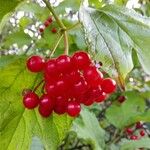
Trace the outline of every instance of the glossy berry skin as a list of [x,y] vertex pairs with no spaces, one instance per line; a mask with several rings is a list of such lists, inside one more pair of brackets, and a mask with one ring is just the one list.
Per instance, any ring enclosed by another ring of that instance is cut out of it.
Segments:
[[77,69],[81,69],[81,70],[88,66],[88,64],[89,66],[91,62],[90,57],[86,52],[85,52],[79,51],[81,52],[76,52],[72,57],[72,61],[74,65],[75,65]]
[[66,74],[64,75],[66,76],[64,76],[67,81],[70,85],[72,85],[79,81],[81,78],[80,72],[76,70],[72,70],[72,71]]
[[130,128],[127,128],[126,131],[126,133],[130,135],[133,134],[134,131]]
[[48,74],[50,76],[57,76],[58,72],[56,64],[56,60],[55,59],[52,59],[48,60],[45,64],[44,70],[46,74]]
[[85,93],[88,89],[88,85],[86,81],[82,78],[80,80],[73,85],[72,89],[73,93],[72,94],[76,97],[77,97]]
[[143,124],[141,122],[137,122],[136,125],[137,130],[138,129],[143,128]]
[[44,66],[44,59],[42,57],[38,56],[34,55],[36,56],[31,56],[27,61],[27,68],[32,72],[39,72],[43,70]]
[[50,31],[53,33],[57,33],[57,30],[58,29],[54,28]]
[[143,130],[141,130],[140,133],[141,136],[145,136],[145,131]]
[[44,28],[40,27],[42,28],[39,28],[39,32],[42,33],[44,32]]
[[93,85],[93,86],[97,84],[98,82],[102,81],[103,77],[103,74],[97,70],[98,69],[94,66],[91,66],[87,67],[87,68],[83,70],[83,75],[88,84]]
[[57,95],[61,95],[65,94],[65,91],[66,93],[68,89],[69,87],[69,86],[65,79],[64,78],[60,78],[56,81],[55,86],[55,92]]
[[71,60],[69,56],[65,55],[63,55],[59,56],[56,60],[56,63],[58,71],[61,73],[66,73],[70,71],[72,66]]
[[109,78],[105,78],[102,83],[101,86],[102,89],[105,93],[109,94],[115,92],[116,88],[116,83],[113,79]]
[[51,98],[50,97],[48,94],[43,94],[45,95],[41,96],[39,105],[41,106],[39,107],[42,107],[46,109],[53,109],[54,103],[53,99]]
[[40,114],[40,115],[45,118],[49,117],[52,113],[53,109],[45,109],[45,108],[41,106],[40,105],[38,109]]
[[100,103],[98,102],[103,102],[105,99],[106,101],[107,95],[105,92],[101,92],[101,93],[98,98],[95,99],[95,102]]
[[138,136],[134,135],[131,135],[130,138],[132,140],[138,140]]
[[47,94],[51,97],[54,97],[56,94],[56,87],[54,82],[47,82],[45,85],[45,90]]
[[50,23],[49,21],[45,21],[44,24],[45,27],[47,27],[51,24]]
[[66,111],[67,106],[67,102],[68,102],[66,98],[62,96],[57,96],[56,98],[55,96],[55,101],[54,112],[60,115],[60,114],[64,114]]
[[67,111],[68,115],[72,117],[74,117],[78,116],[81,110],[81,107],[79,103],[74,101],[70,101],[69,103],[68,101]]
[[25,94],[23,98],[23,102],[24,106],[28,109],[33,109],[38,106],[39,102],[39,98],[38,95],[33,92],[29,92]]

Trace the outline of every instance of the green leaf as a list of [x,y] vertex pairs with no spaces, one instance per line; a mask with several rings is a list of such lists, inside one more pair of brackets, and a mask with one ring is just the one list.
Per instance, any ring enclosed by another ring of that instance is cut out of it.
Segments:
[[114,0],[114,4],[121,5],[122,6],[123,5],[127,5],[125,4],[129,1],[127,0]]
[[126,97],[126,101],[120,105],[121,104],[115,103],[108,108],[106,112],[106,117],[109,121],[112,124],[116,127],[121,129],[138,121],[145,120],[145,121],[150,120],[149,116],[148,118],[149,112],[150,111],[145,112],[145,106],[146,108],[145,101],[140,95],[138,92],[133,91],[131,92],[126,92],[125,95]]
[[13,11],[18,4],[18,3],[22,1],[20,0],[1,0],[0,11],[0,21],[3,17],[3,16],[12,11]]
[[6,37],[4,43],[3,41],[3,45],[7,48],[9,48],[9,46],[15,43],[19,46],[17,47],[23,47],[21,46],[30,44],[31,40],[32,40],[30,36],[29,35],[24,33],[24,31],[20,29],[19,31],[14,32],[10,34]]
[[118,79],[122,84],[126,76],[133,68],[132,51],[133,47],[137,54],[140,63],[145,71],[150,74],[150,66],[149,68],[150,60],[150,55],[149,51],[150,43],[150,18],[141,16],[133,10],[128,9],[113,5],[108,5],[98,10],[81,6],[80,11],[80,20],[84,27],[86,32],[86,36],[89,41],[91,45],[92,50],[96,53],[96,58],[94,58],[103,62],[103,69],[111,75]]
[[27,71],[25,64],[26,58],[15,56],[19,58],[15,60],[11,63],[0,69],[0,98],[0,141],[1,149],[6,150],[14,150],[18,149],[21,150],[25,150],[29,149],[32,139],[32,137],[36,137],[40,138],[46,150],[56,150],[61,141],[64,137],[70,126],[71,120],[67,115],[60,116],[53,114],[48,118],[44,118],[40,116],[37,109],[31,110],[24,109],[22,102],[22,93],[23,89],[29,88],[34,89],[35,85],[39,83],[41,79],[41,74],[34,74]]
[[66,13],[66,9],[68,8],[71,9],[72,12],[75,13],[79,10],[81,0],[75,0],[77,1],[71,0],[65,0],[61,2],[58,7],[55,8],[56,13],[61,14],[65,14]]
[[142,138],[139,140],[135,141],[131,140],[133,141],[129,140],[131,141],[127,140],[122,141],[121,148],[120,150],[134,150],[140,148],[150,148],[150,138]]
[[27,17],[22,17],[19,21],[19,24],[22,28],[26,28],[29,24],[33,23],[32,22],[31,18]]
[[104,140],[105,138],[105,132],[100,126],[95,115],[87,110],[88,109],[83,109],[80,114],[81,114],[81,118],[77,118],[74,122],[73,127],[73,132],[74,130],[77,134],[79,138],[83,138],[84,139],[91,144],[92,144],[94,149],[97,150],[103,150],[105,146]]

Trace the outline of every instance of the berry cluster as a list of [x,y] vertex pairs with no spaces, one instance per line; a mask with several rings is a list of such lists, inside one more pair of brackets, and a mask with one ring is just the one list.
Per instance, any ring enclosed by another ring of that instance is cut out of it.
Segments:
[[144,137],[146,133],[145,134],[145,130],[143,126],[143,123],[139,122],[138,122],[135,124],[136,125],[131,128],[130,126],[130,128],[126,128],[125,132],[126,132],[128,138],[129,136],[129,139],[134,140],[138,140],[143,137]]
[[64,55],[59,56],[58,58],[45,60],[39,56],[34,56],[30,57],[27,61],[27,68],[32,72],[43,72],[44,80],[44,94],[39,98],[35,93],[30,91],[25,94],[23,98],[23,102],[25,107],[29,109],[32,109],[39,106],[39,113],[44,117],[48,117],[53,111],[58,114],[63,114],[67,112],[70,116],[74,117],[79,115],[81,108],[80,104],[83,104],[87,106],[91,105],[95,102],[97,103],[102,102],[106,99],[107,95],[113,93],[116,88],[116,83],[113,79],[109,78],[104,78],[102,73],[96,68],[89,55],[84,52],[80,51],[77,52],[71,57]]
[[[44,22],[43,27],[40,27],[39,30],[40,33],[43,33],[45,29],[51,25],[53,21],[52,17],[50,17]],[[52,34],[53,33],[56,33],[57,31],[57,29],[55,27],[51,29]]]

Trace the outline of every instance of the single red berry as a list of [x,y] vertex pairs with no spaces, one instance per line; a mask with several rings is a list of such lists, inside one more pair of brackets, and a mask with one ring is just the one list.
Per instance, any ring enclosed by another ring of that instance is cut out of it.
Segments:
[[39,105],[39,109],[38,109],[41,116],[45,117],[45,118],[49,117],[52,113],[53,109],[45,109],[44,107],[40,106]]
[[57,30],[58,29],[54,28],[50,31],[53,33],[57,33]]
[[59,73],[58,72],[56,64],[56,60],[55,59],[51,59],[49,60],[45,63],[45,65],[44,70],[46,74],[48,74],[50,76],[55,76]]
[[134,135],[131,135],[130,138],[132,140],[138,140],[138,136]]
[[115,92],[116,88],[116,83],[113,79],[109,78],[105,78],[107,79],[104,79],[101,85],[101,87],[104,92],[109,94]]
[[68,102],[66,98],[62,96],[57,96],[56,98],[55,96],[55,101],[54,112],[58,114],[64,114],[66,111],[67,105],[68,103],[66,102]]
[[145,131],[143,130],[141,130],[140,133],[141,136],[145,136]]
[[73,93],[72,94],[76,97],[78,97],[85,93],[88,89],[88,85],[86,81],[82,78],[81,79],[74,84],[73,83],[72,90]]
[[96,86],[98,87],[92,88],[90,90],[90,97],[94,99],[95,100],[96,99],[101,95],[102,91],[100,86]]
[[51,97],[54,97],[56,94],[56,87],[54,82],[47,82],[45,85],[45,90],[47,94]]
[[50,23],[49,21],[45,21],[44,24],[45,27],[47,27],[51,24]]
[[93,85],[94,86],[98,84],[96,83],[101,84],[99,82],[103,80],[103,75],[100,71],[99,72],[97,68],[93,66],[91,66],[87,67],[87,68],[83,70],[83,75],[88,84],[90,84],[92,86]]
[[69,56],[65,55],[63,55],[59,56],[56,60],[57,69],[58,69],[60,73],[66,73],[70,71],[72,66],[71,60]]
[[41,106],[39,107],[42,107],[46,109],[53,109],[54,104],[54,100],[51,98],[50,97],[48,94],[45,94],[41,96],[39,105]]
[[143,128],[143,124],[141,122],[137,122],[136,125],[137,130],[138,129]]
[[76,52],[72,57],[72,61],[74,65],[75,65],[77,69],[83,69],[89,65],[91,64],[90,56],[85,52],[79,51],[81,52]]
[[23,98],[23,103],[26,108],[31,109],[32,109],[38,106],[39,102],[39,98],[38,95],[33,92],[29,92],[25,94]]
[[119,96],[118,100],[121,104],[122,103],[126,100],[125,96]]
[[130,135],[133,134],[134,131],[130,128],[127,128],[126,131],[126,133]]
[[31,56],[27,61],[27,68],[32,72],[39,72],[43,70],[44,66],[44,59],[42,57],[38,56],[34,55],[36,56]]
[[44,32],[44,28],[40,27],[39,30],[40,33],[43,33]]
[[74,117],[78,116],[81,110],[81,107],[79,103],[74,101],[70,101],[69,103],[68,101],[67,111],[68,115],[72,117]]
[[68,90],[69,86],[66,80],[62,77],[58,79],[55,84],[55,93],[58,95],[64,95]]
[[98,98],[95,99],[95,102],[100,103],[98,102],[102,102],[106,99],[107,95],[105,92],[101,92],[101,93]]
[[52,17],[50,17],[46,20],[51,24],[53,21]]

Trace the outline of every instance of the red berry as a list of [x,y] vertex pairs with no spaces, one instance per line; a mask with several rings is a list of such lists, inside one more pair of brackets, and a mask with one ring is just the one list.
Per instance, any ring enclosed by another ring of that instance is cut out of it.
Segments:
[[46,20],[50,23],[54,22],[53,21],[52,17],[50,17]]
[[54,97],[56,94],[56,87],[54,82],[49,82],[45,84],[45,90],[48,95],[52,97]]
[[68,115],[72,116],[70,117],[74,117],[78,116],[81,110],[81,107],[79,103],[74,101],[70,101],[69,103],[68,101],[67,111]]
[[45,21],[44,24],[45,27],[47,27],[51,24],[50,23],[49,21]]
[[101,85],[101,87],[104,92],[109,94],[112,93],[116,90],[116,83],[113,79],[109,78],[105,78],[107,79],[104,79]]
[[140,133],[141,136],[145,136],[145,131],[143,130],[141,130]]
[[130,138],[132,140],[138,140],[138,136],[134,135],[131,135]]
[[80,96],[85,93],[88,89],[88,86],[86,81],[82,78],[81,79],[74,84],[73,83],[72,91],[73,93],[72,94],[76,97]]
[[39,98],[38,95],[33,92],[29,92],[25,94],[23,98],[23,103],[26,108],[31,109],[32,109],[38,106],[39,102]]
[[143,128],[143,124],[141,122],[137,122],[136,125],[137,130],[138,129]]
[[32,72],[39,72],[43,70],[44,66],[44,59],[39,56],[31,56],[27,61],[27,68]]
[[41,116],[45,117],[45,118],[50,116],[52,113],[53,109],[45,109],[44,107],[40,106],[39,105],[39,109],[38,109]]
[[49,95],[45,94],[41,96],[40,101],[40,105],[39,103],[40,106],[45,108],[46,109],[52,109],[54,105],[54,103],[53,99],[51,99]]
[[102,82],[103,76],[103,74],[97,70],[97,68],[93,66],[90,66],[86,68],[83,72],[83,76],[84,76],[86,81],[88,82],[86,83],[90,83],[89,84],[94,86],[95,85],[98,83],[99,84],[100,79]]
[[57,30],[58,29],[54,28],[50,31],[53,33],[57,33]]
[[105,92],[102,92],[99,96],[99,97],[95,99],[95,102],[99,102],[97,103],[104,101],[106,99],[107,95]]
[[79,71],[74,70],[66,74],[64,75],[66,76],[64,76],[68,83],[70,83],[70,85],[71,85],[75,83],[81,79],[81,76]]
[[62,96],[57,96],[55,99],[55,101],[54,112],[58,114],[64,114],[66,112],[67,104],[67,100]]
[[50,76],[55,76],[59,73],[58,72],[56,64],[56,60],[55,59],[52,59],[48,60],[45,64],[45,68],[44,69],[45,73],[49,75]]
[[44,28],[40,27],[39,30],[40,33],[44,32]]
[[58,95],[62,95],[66,93],[64,92],[68,92],[67,91],[69,87],[69,86],[66,80],[64,79],[62,78],[64,77],[62,77],[58,79],[55,84],[55,93]]
[[94,103],[94,99],[92,98],[88,98],[87,100],[83,102],[84,105],[89,106],[93,104]]
[[130,135],[133,134],[134,131],[130,128],[127,128],[126,131],[126,133]]
[[96,99],[101,95],[102,91],[100,86],[97,86],[97,87],[90,89],[90,97],[94,99],[95,100]]
[[91,62],[90,57],[86,52],[79,51],[81,52],[76,52],[72,57],[73,64],[75,65],[77,69],[83,69],[89,65],[90,65]]
[[122,103],[126,100],[125,96],[119,96],[118,100],[121,104]]
[[65,73],[70,71],[72,66],[71,60],[69,56],[65,55],[63,55],[59,56],[56,60],[57,69],[58,69],[60,73]]

